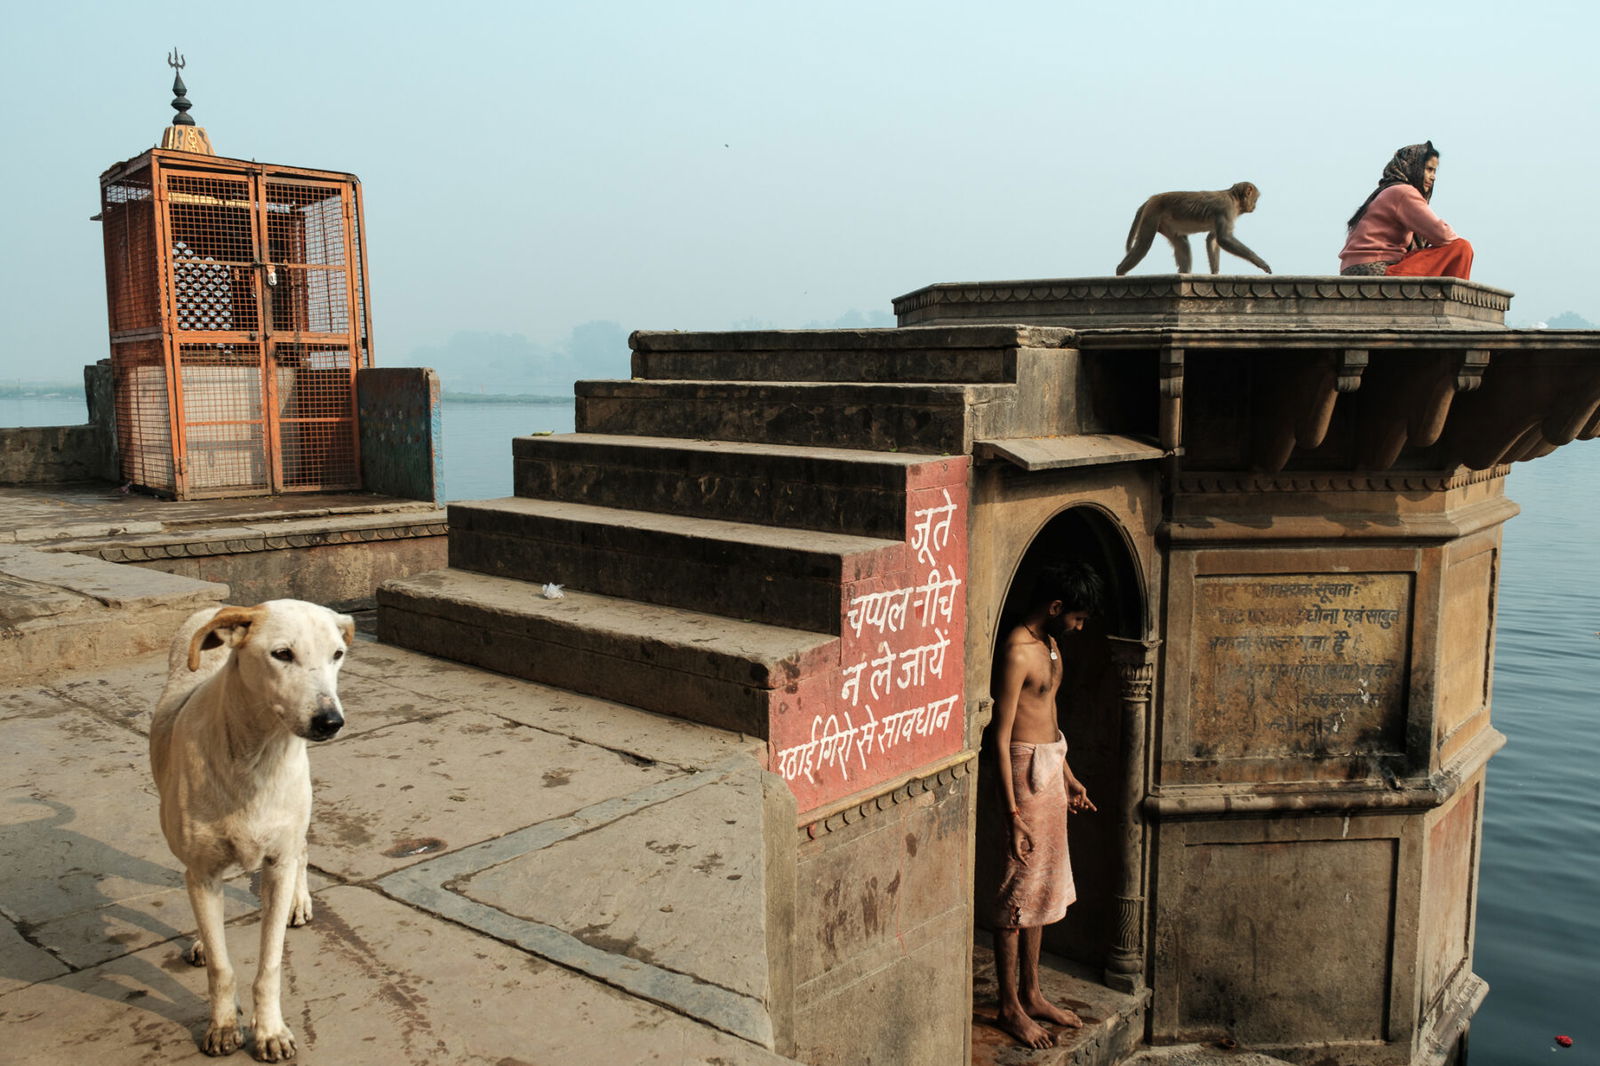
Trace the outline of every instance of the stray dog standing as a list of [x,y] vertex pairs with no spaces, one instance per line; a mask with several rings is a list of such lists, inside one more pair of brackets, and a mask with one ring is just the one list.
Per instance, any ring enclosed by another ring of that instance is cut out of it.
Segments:
[[252,607],[226,607],[196,612],[179,628],[169,654],[168,678],[151,723],[150,744],[152,768],[160,799],[161,827],[171,850],[185,866],[185,879],[199,934],[187,957],[193,964],[206,966],[211,1020],[202,1047],[208,1055],[226,1055],[243,1045],[235,980],[224,937],[222,879],[231,866],[261,872],[260,955],[253,991],[253,1055],[269,1063],[293,1057],[297,1048],[280,1007],[281,964],[286,924],[301,925],[311,919],[312,903],[306,884],[306,840],[312,796],[306,741],[331,739],[345,723],[335,684],[346,650],[354,638],[354,620],[321,606],[297,600],[274,600]]

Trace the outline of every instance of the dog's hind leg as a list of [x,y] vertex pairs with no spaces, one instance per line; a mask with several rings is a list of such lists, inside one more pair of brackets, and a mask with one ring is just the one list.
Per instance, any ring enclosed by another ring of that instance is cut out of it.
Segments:
[[294,1036],[283,1020],[280,999],[283,951],[287,924],[295,901],[295,892],[300,866],[298,856],[268,856],[262,870],[260,949],[257,973],[253,988],[254,1018],[252,1026],[255,1058],[264,1062],[277,1062],[294,1057],[297,1049]]
[[[206,967],[210,1010],[210,1022],[202,1045],[206,1054],[215,1056],[231,1054],[242,1046],[243,1040],[239,1025],[239,1011],[234,971],[228,953],[225,938],[221,881],[215,877],[202,879],[191,871],[186,871],[185,879],[188,893],[198,926],[200,951]],[[191,947],[191,959],[196,952]]]
[[308,855],[306,847],[302,847],[298,860],[295,864],[296,871],[294,880],[293,903],[289,913],[288,924],[293,927],[302,926],[310,922],[313,916],[313,902],[308,888],[307,877]]

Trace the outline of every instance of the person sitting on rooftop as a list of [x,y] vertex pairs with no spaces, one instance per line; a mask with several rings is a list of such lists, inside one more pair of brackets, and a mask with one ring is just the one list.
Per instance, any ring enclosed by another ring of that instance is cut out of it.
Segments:
[[1348,238],[1340,255],[1341,275],[1438,276],[1469,278],[1473,259],[1473,247],[1433,212],[1429,205],[1438,168],[1439,154],[1430,141],[1400,148],[1385,167],[1378,186],[1348,221]]

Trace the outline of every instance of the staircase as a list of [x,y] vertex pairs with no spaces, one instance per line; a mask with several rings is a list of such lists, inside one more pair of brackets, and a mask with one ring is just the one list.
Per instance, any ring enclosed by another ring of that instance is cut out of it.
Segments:
[[[980,438],[1070,432],[1072,380],[1060,372],[1068,330],[988,325],[865,331],[634,334],[634,380],[577,383],[577,433],[513,440],[514,497],[449,505],[449,568],[387,583],[379,591],[378,635],[389,643],[767,739],[773,770],[783,762],[803,813],[964,746],[960,667],[963,654],[967,456]],[[943,688],[912,688],[904,699],[939,696],[944,717],[935,740],[931,714],[897,714],[892,746],[879,708],[863,712],[862,694],[884,680],[883,655],[897,654],[913,676],[938,653]],[[941,533],[945,601],[912,650],[898,653],[864,605],[898,597],[905,616],[924,603],[933,546]],[[863,718],[872,718],[873,760],[860,751]],[[861,758],[841,758],[847,727]],[[546,583],[563,586],[560,599],[540,594]]]

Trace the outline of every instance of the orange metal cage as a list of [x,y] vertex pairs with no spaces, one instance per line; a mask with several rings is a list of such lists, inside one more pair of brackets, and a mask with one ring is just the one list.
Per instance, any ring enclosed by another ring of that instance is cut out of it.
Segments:
[[181,499],[288,492],[347,490],[361,487],[354,374],[372,365],[360,185],[354,176],[155,149],[107,171],[101,179],[111,353],[122,476],[135,484]]

